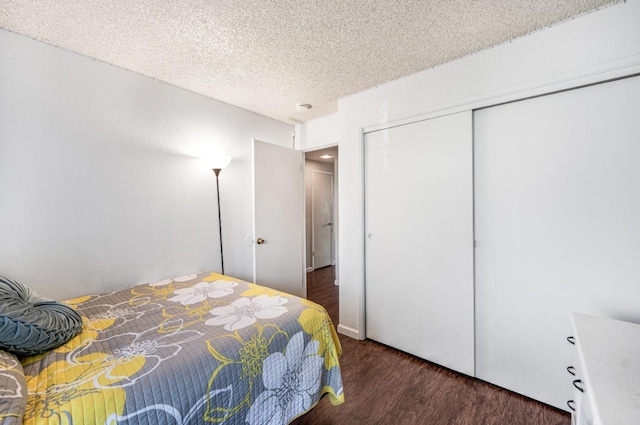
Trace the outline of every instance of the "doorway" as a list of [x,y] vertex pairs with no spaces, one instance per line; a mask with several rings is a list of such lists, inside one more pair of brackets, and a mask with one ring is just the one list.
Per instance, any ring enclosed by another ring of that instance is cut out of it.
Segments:
[[[307,272],[331,266],[336,266],[338,255],[337,250],[338,230],[337,173],[338,147],[336,146],[305,153],[305,199],[306,233],[306,266]],[[338,284],[336,278],[333,283]]]
[[330,266],[334,264],[333,245],[334,247],[334,227],[333,218],[334,214],[333,207],[334,203],[333,194],[333,184],[334,178],[333,173],[325,171],[312,170],[311,204],[312,238],[312,266],[314,270]]

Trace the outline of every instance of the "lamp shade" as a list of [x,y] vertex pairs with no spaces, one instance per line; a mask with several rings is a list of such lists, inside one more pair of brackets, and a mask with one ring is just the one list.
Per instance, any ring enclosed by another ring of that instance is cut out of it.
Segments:
[[224,169],[229,165],[231,161],[231,157],[227,155],[219,154],[211,155],[205,156],[201,158],[207,165],[210,169]]

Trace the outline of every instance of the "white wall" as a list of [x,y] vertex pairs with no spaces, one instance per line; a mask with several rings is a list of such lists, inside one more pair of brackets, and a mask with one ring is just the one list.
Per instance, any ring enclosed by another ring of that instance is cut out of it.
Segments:
[[0,237],[0,274],[24,282],[48,297],[61,299],[187,273],[220,269],[214,174],[190,155],[207,148],[217,148],[234,157],[231,164],[220,176],[225,266],[227,274],[250,280],[252,275],[252,247],[244,244],[244,236],[252,232],[252,215],[250,150],[252,137],[290,147],[293,127],[152,79],[0,29]]
[[[334,128],[340,131],[339,194],[341,232],[339,236],[340,292],[340,332],[356,337],[364,337],[363,296],[364,274],[363,131],[384,127],[391,123],[409,122],[418,117],[436,116],[475,108],[591,83],[640,72],[640,1],[630,0],[619,4],[430,70],[419,73],[340,100],[337,123]],[[320,139],[310,135],[311,130],[326,132],[315,122],[309,122],[298,132],[306,135],[305,149],[311,149],[314,140]]]
[[337,112],[296,126],[296,148],[305,151],[315,150],[326,147],[337,145],[340,139],[339,117]]

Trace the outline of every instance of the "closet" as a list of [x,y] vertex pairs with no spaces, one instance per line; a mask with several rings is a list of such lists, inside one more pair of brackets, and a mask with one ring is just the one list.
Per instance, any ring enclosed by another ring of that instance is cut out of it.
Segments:
[[365,136],[366,176],[365,194],[366,214],[366,327],[367,337],[469,375],[474,375],[473,332],[473,299],[472,120],[471,111],[435,119],[422,121],[370,133]]
[[[415,123],[365,135],[365,234],[372,233],[366,241],[366,336],[565,410],[573,388],[565,368],[571,363],[571,349],[565,338],[572,333],[570,317],[573,311],[640,323],[640,76],[619,80],[481,109],[472,113],[473,160],[446,156],[443,145],[428,151],[412,150],[411,143],[427,145],[429,140],[445,140],[463,124],[455,123],[435,137]],[[441,360],[462,347],[470,353],[475,369],[465,369]],[[465,166],[473,183],[471,192],[450,185],[454,168],[460,176]],[[471,252],[472,276],[463,279],[460,273],[463,247],[473,247]],[[455,218],[467,215],[471,207],[473,219],[472,231],[460,234]],[[392,178],[388,202],[376,200],[379,181]],[[462,196],[451,209],[443,208],[444,192]],[[436,124],[464,114],[459,114],[421,122]],[[433,196],[429,181],[445,187]],[[448,251],[449,244],[459,245],[462,251]],[[457,288],[452,284],[463,280],[471,282]],[[410,351],[417,347],[429,347],[426,352]],[[470,322],[472,330],[457,325]],[[419,303],[427,298],[435,305]],[[378,238],[388,232],[392,239]],[[436,339],[448,333],[451,338]],[[376,294],[380,285],[384,295]],[[376,148],[375,139],[383,139]],[[385,170],[387,175],[375,176]]]
[[640,78],[634,77],[479,110],[474,115],[475,166],[476,298],[476,371],[479,378],[566,410],[566,401],[572,397],[572,388],[566,368],[572,361],[571,347],[565,339],[572,331],[570,317],[572,311],[640,322]]

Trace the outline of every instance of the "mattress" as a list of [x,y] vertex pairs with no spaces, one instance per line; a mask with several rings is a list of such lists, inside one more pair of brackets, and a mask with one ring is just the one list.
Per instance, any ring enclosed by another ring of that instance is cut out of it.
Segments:
[[334,406],[345,401],[339,363],[340,345],[332,323],[324,308],[308,300],[215,273],[203,273],[159,281],[100,295],[89,295],[66,301],[83,316],[83,332],[64,345],[42,355],[20,358],[27,390],[23,424],[287,424],[309,410],[326,394]]

